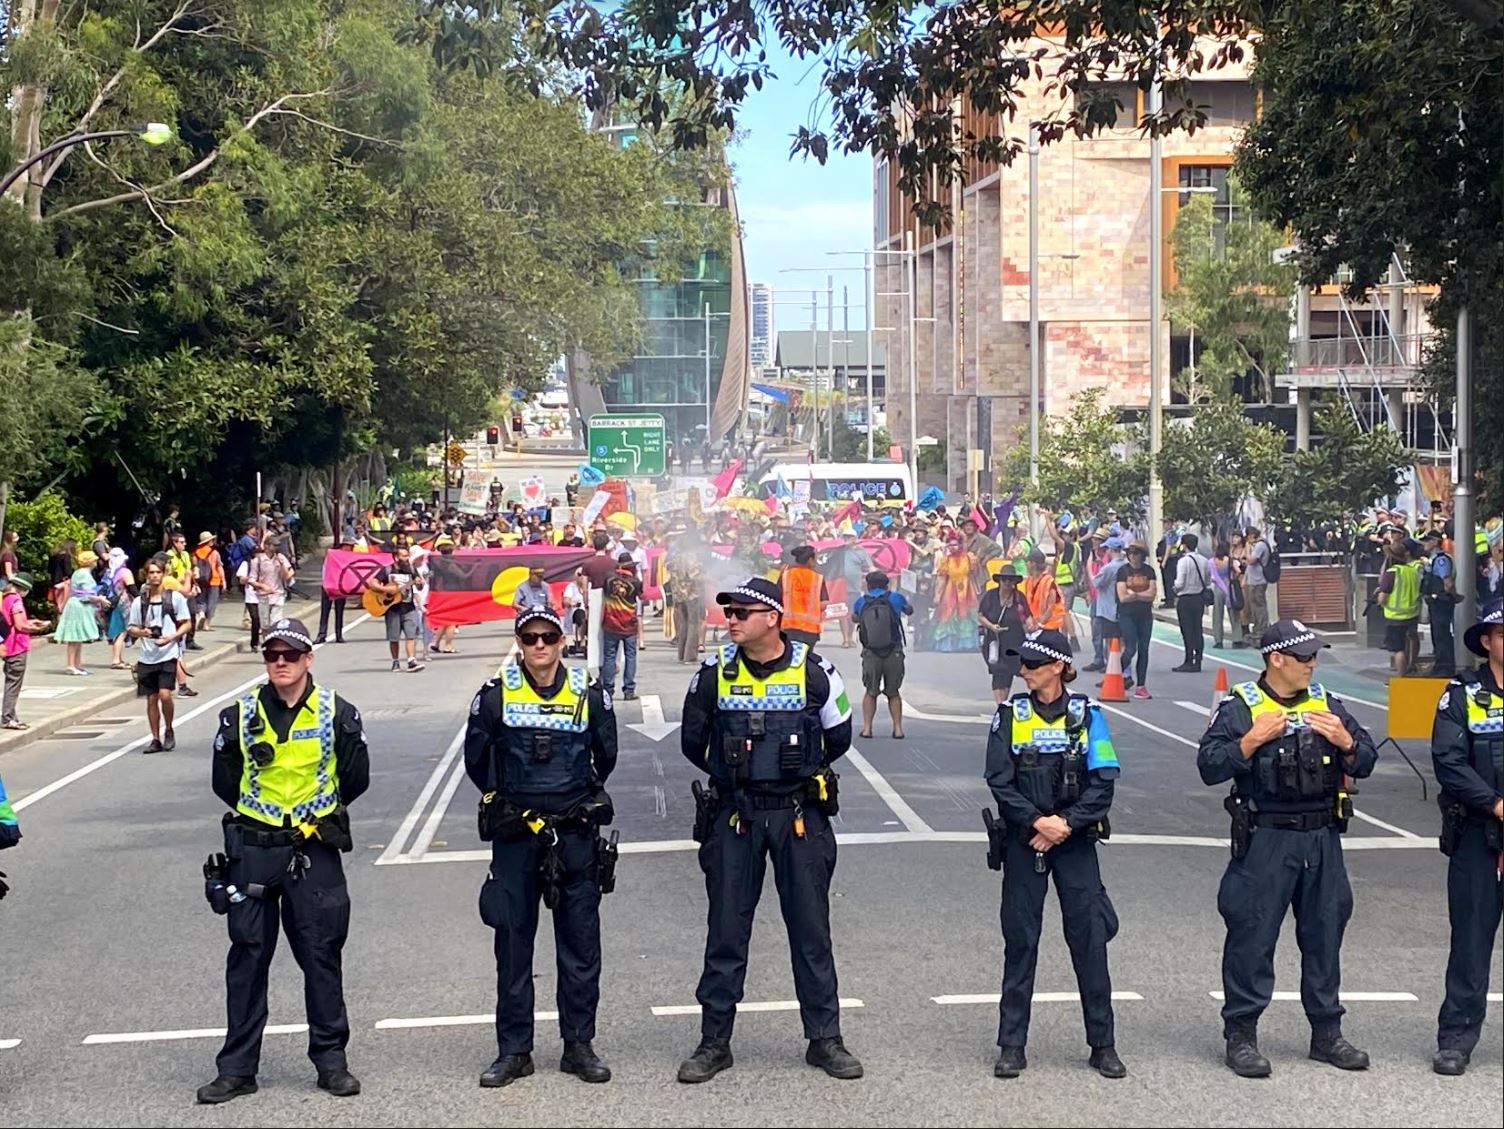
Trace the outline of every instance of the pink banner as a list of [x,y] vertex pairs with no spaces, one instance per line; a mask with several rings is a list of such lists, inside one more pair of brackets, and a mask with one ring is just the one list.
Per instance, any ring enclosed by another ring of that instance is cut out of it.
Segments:
[[322,587],[331,597],[340,598],[360,594],[377,571],[390,565],[393,557],[388,553],[330,549],[324,559],[322,575]]

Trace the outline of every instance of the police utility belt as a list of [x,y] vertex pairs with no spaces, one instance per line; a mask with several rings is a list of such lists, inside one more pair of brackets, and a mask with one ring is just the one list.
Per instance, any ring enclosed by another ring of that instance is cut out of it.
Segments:
[[725,796],[714,780],[705,785],[696,780],[691,787],[695,808],[695,818],[692,834],[694,841],[702,844],[710,840],[716,820],[724,814],[738,833],[746,833],[746,815],[760,811],[793,810],[795,814],[793,827],[796,837],[804,837],[803,810],[806,805],[820,811],[828,819],[839,813],[839,776],[831,767],[825,766],[802,782],[795,791],[775,793],[737,790]]
[[332,849],[348,853],[353,847],[347,808],[342,805],[325,816],[288,827],[275,828],[227,812],[223,819],[224,853],[209,856],[203,867],[206,899],[214,913],[223,914],[248,898],[267,899],[285,885],[299,881],[312,864],[305,847],[314,839]]

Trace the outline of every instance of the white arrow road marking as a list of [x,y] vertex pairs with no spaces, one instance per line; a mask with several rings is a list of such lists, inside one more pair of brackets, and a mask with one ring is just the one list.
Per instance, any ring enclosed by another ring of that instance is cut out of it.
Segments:
[[660,695],[645,694],[640,697],[643,719],[642,723],[629,723],[628,727],[646,736],[655,742],[660,741],[678,728],[680,723],[666,723],[664,716]]

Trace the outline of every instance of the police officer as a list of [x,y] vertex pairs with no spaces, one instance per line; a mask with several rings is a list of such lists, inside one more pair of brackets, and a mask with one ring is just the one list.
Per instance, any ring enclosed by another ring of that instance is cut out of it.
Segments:
[[700,1045],[679,1068],[679,1082],[703,1083],[733,1064],[730,1042],[738,1003],[742,999],[752,923],[770,856],[792,952],[794,980],[808,1049],[804,1061],[839,1079],[861,1078],[863,1065],[843,1045],[829,922],[829,887],[836,861],[836,841],[828,818],[836,813],[836,777],[829,767],[851,744],[851,709],[840,673],[803,643],[789,641],[781,630],[783,609],[778,584],[757,576],[716,597],[726,611],[729,642],[706,660],[691,680],[683,711],[681,752],[697,770],[709,773],[711,788],[696,786],[696,839],[709,902],[705,963],[696,996],[703,1012]]
[[211,758],[214,793],[233,809],[223,820],[225,851],[205,864],[206,893],[215,912],[227,913],[231,944],[226,970],[228,1029],[215,1080],[196,1091],[199,1103],[216,1104],[255,1092],[263,1029],[267,1019],[267,982],[280,922],[304,975],[310,1057],[318,1073],[318,1087],[342,1098],[360,1093],[360,1084],[347,1068],[348,1021],[343,998],[341,953],[348,933],[350,903],[339,853],[352,849],[346,805],[361,796],[369,786],[369,756],[359,713],[354,706],[312,680],[313,640],[300,619],[274,621],[261,646],[268,681],[222,711]]
[[1222,1010],[1227,1064],[1240,1077],[1267,1077],[1272,1066],[1257,1048],[1256,1024],[1271,999],[1274,982],[1274,953],[1283,919],[1293,904],[1302,963],[1301,995],[1312,1030],[1309,1057],[1348,1070],[1366,1069],[1370,1058],[1341,1034],[1340,945],[1354,903],[1339,839],[1353,813],[1344,777],[1367,778],[1374,769],[1378,754],[1372,738],[1333,694],[1312,680],[1316,658],[1325,644],[1299,620],[1276,621],[1259,640],[1266,668],[1258,680],[1238,684],[1220,704],[1199,745],[1197,765],[1207,785],[1233,781],[1226,806],[1233,819],[1232,858],[1219,888],[1218,909],[1227,926],[1222,965],[1225,1002]]
[[1485,1015],[1494,940],[1504,907],[1504,839],[1504,690],[1504,604],[1493,600],[1463,637],[1466,648],[1488,661],[1476,671],[1452,678],[1439,701],[1433,729],[1432,754],[1435,774],[1442,790],[1438,799],[1443,812],[1442,849],[1449,855],[1448,896],[1451,936],[1445,998],[1438,1017],[1438,1050],[1432,1061],[1436,1074],[1463,1075],[1479,1038]]
[[1053,873],[1066,939],[1076,972],[1092,1066],[1106,1078],[1124,1078],[1128,1071],[1116,1053],[1106,944],[1117,934],[1118,919],[1101,881],[1095,842],[1104,837],[1119,765],[1102,710],[1085,695],[1068,693],[1067,684],[1075,679],[1068,639],[1056,629],[1033,632],[1007,654],[1019,660],[1028,691],[998,705],[987,744],[986,778],[1002,817],[1001,826],[986,818],[990,839],[989,864],[1003,868],[1001,919],[1005,946],[996,1077],[1015,1078],[1027,1067],[1025,1048],[1049,873]]
[[480,1077],[481,1087],[501,1087],[534,1073],[532,1055],[534,1028],[533,952],[541,899],[553,914],[559,978],[557,1001],[564,1047],[559,1069],[592,1083],[608,1082],[612,1073],[593,1049],[601,967],[599,904],[614,882],[615,843],[600,838],[598,828],[612,821],[611,801],[602,786],[617,763],[617,731],[609,693],[587,683],[586,672],[561,664],[564,630],[560,618],[548,607],[519,608],[515,626],[521,661],[508,663],[473,697],[465,741],[466,771],[481,793],[480,835],[492,844],[492,862],[479,899],[481,919],[496,932],[498,1057]]

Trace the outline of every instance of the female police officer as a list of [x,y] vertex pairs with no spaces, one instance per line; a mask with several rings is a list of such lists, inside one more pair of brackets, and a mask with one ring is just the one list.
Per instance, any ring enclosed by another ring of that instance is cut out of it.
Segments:
[[480,916],[496,933],[498,1058],[480,1077],[481,1087],[501,1087],[534,1073],[532,1056],[534,1018],[533,951],[541,898],[553,912],[558,969],[558,1007],[564,1051],[559,1068],[588,1082],[607,1082],[612,1074],[592,1049],[601,969],[599,909],[602,893],[610,890],[615,847],[599,837],[597,828],[611,820],[610,801],[601,787],[617,763],[617,733],[608,693],[587,685],[585,671],[562,666],[563,624],[552,608],[536,606],[518,610],[515,626],[522,657],[484,685],[472,701],[465,739],[465,770],[481,792],[480,835],[492,843],[492,864],[480,895]]
[[1275,948],[1285,914],[1293,905],[1302,960],[1301,996],[1312,1030],[1309,1057],[1348,1070],[1367,1069],[1369,1057],[1341,1036],[1340,945],[1354,903],[1339,838],[1353,812],[1344,776],[1369,777],[1378,759],[1374,741],[1333,695],[1311,679],[1316,658],[1324,643],[1298,620],[1279,620],[1259,640],[1266,668],[1259,680],[1241,683],[1221,702],[1199,745],[1197,765],[1205,784],[1234,783],[1225,804],[1233,818],[1232,857],[1218,892],[1218,910],[1228,926],[1222,963],[1225,1002],[1222,1010],[1227,1066],[1242,1077],[1267,1077],[1272,1067],[1256,1046],[1256,1026],[1273,995]]
[[1107,835],[1107,819],[1119,766],[1102,712],[1087,696],[1067,693],[1066,684],[1075,678],[1068,641],[1058,630],[1032,632],[1011,654],[1020,657],[1028,694],[1019,694],[997,706],[987,747],[986,778],[1003,818],[1001,827],[986,819],[993,842],[988,864],[1003,868],[1001,917],[1005,948],[998,1042],[1001,1051],[993,1073],[999,1078],[1017,1077],[1026,1066],[1025,1048],[1048,876],[1053,871],[1067,942],[1076,972],[1092,1066],[1107,1078],[1123,1078],[1128,1071],[1116,1053],[1106,946],[1117,932],[1118,920],[1101,881],[1095,843]]

